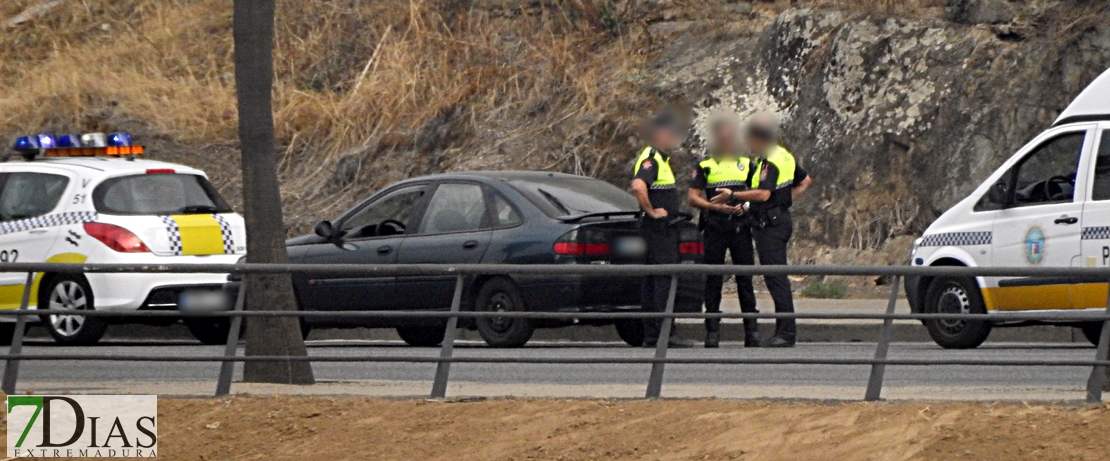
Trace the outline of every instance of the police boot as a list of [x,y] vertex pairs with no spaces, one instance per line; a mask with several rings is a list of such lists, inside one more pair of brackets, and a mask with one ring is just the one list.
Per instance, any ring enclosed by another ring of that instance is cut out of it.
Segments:
[[704,344],[705,348],[719,348],[719,341],[720,319],[706,319],[706,336]]
[[744,347],[761,347],[761,343],[759,335],[758,320],[753,318],[743,320],[744,325],[745,335]]

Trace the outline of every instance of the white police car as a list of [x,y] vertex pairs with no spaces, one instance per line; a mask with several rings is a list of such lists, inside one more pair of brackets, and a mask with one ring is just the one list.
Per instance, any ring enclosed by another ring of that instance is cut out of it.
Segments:
[[[938,218],[914,244],[912,264],[920,266],[1069,267],[1110,267],[1110,69],[1095,80],[1073,101],[1052,125],[1009,159],[970,195]],[[1107,308],[1107,280],[1048,277],[1001,278],[995,277],[961,278],[939,277],[906,279],[907,292],[913,312],[946,313],[1053,312],[1076,318],[1062,323],[1080,327],[1091,342],[1097,342],[1102,323],[1085,321],[1082,316]],[[1019,326],[1030,322],[1015,323],[932,320],[925,323],[935,343],[947,348],[973,348],[983,343],[994,326]]]
[[[16,141],[14,154],[6,156],[0,166],[0,262],[24,262],[156,264],[233,263],[246,251],[244,220],[230,209],[200,170],[180,165],[134,158],[143,152],[143,146],[131,146],[130,135],[93,133],[80,136],[23,136]],[[33,279],[29,304],[32,309],[110,310],[117,311],[227,308],[221,289],[226,274],[70,274],[36,273]],[[58,343],[70,345],[95,344],[103,335],[110,322],[139,322],[139,318],[123,319],[54,315],[40,319]],[[0,309],[19,309],[28,274],[0,272]],[[202,343],[224,343],[227,337],[227,319],[187,321],[186,325]],[[10,338],[14,317],[3,317],[5,337]],[[164,317],[153,320],[170,324],[178,320]],[[21,156],[24,161],[6,161]]]

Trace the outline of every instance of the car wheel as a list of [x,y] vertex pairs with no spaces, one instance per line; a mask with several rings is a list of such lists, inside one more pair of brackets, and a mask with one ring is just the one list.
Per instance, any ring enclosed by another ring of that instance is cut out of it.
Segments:
[[1085,323],[1080,327],[1084,335],[1089,342],[1096,346],[1098,346],[1101,334],[1102,326],[1102,322],[1094,322],[1090,323]]
[[624,319],[622,320],[617,320],[614,326],[619,337],[628,344],[634,347],[639,347],[643,344],[645,335],[643,325],[643,321],[639,320],[632,320]]
[[[40,309],[43,305],[52,310],[69,310],[74,311],[93,310],[95,305],[92,291],[84,277],[77,275],[63,274],[52,278],[44,290],[40,290]],[[68,315],[45,315],[42,319],[50,333],[58,344],[73,346],[94,344],[99,341],[107,330],[108,324],[103,318]]]
[[[932,281],[926,295],[925,313],[960,314],[985,314],[986,311],[979,288],[972,278],[938,277]],[[931,338],[941,347],[949,349],[973,349],[983,343],[989,335],[992,326],[988,321],[955,319],[929,319],[925,323]]]
[[[530,339],[536,329],[528,319],[493,317],[475,319],[478,332],[488,345],[495,347],[521,347]],[[516,285],[507,279],[499,278],[494,278],[484,284],[478,294],[475,306],[475,311],[488,312],[522,312],[526,310],[523,299]]]
[[230,318],[220,318],[218,319],[186,319],[184,323],[194,337],[202,343],[208,345],[226,345],[230,331]]
[[12,342],[15,330],[16,323],[0,323],[0,345],[5,346],[10,346]]
[[440,345],[443,341],[445,334],[445,328],[427,327],[398,327],[396,330],[401,339],[406,343],[412,346],[419,347],[434,347]]

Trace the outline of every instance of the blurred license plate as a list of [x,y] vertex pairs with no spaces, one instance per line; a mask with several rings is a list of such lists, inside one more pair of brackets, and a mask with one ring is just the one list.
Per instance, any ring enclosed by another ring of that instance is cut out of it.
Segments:
[[227,296],[223,291],[209,290],[186,290],[179,295],[178,304],[179,310],[196,311],[215,311],[226,310],[229,306],[229,301]]
[[631,257],[636,257],[643,256],[646,252],[646,244],[642,238],[638,237],[623,237],[615,240],[614,245],[616,254],[620,256]]

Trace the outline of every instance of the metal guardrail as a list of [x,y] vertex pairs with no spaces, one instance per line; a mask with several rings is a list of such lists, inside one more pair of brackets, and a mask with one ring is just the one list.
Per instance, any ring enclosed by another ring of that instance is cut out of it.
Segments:
[[[666,364],[736,364],[871,365],[871,369],[864,401],[879,400],[887,365],[920,366],[954,365],[963,366],[1075,366],[1092,368],[1087,384],[1087,402],[1101,402],[1105,367],[1110,366],[1110,299],[1105,313],[1088,315],[1041,313],[962,314],[894,314],[902,276],[999,277],[1075,277],[1087,280],[1110,280],[1110,268],[988,268],[964,267],[854,266],[612,265],[383,265],[255,264],[139,265],[0,263],[0,272],[28,272],[20,310],[0,311],[0,316],[17,316],[16,328],[8,354],[0,356],[6,363],[1,390],[14,394],[21,360],[221,362],[215,395],[229,394],[235,362],[269,361],[437,363],[430,397],[445,398],[452,363],[651,364],[652,368],[645,397],[659,398]],[[717,319],[836,319],[883,320],[873,359],[743,358],[667,358],[669,341],[659,341],[653,358],[598,358],[454,357],[458,318],[489,318],[493,317],[536,319],[665,319],[660,337],[669,337],[674,318]],[[402,276],[455,275],[456,286],[450,311],[347,311],[325,312],[273,311],[244,311],[246,281],[242,282],[234,310],[199,314],[151,311],[111,312],[104,311],[28,310],[34,273],[61,273],[205,273],[284,274],[312,272],[316,274]],[[939,360],[888,359],[893,320],[925,320],[929,319],[1075,321],[1104,322],[1093,361],[943,359]],[[795,275],[892,276],[888,305],[885,314],[755,313],[674,313],[678,275]],[[52,314],[116,317],[155,317],[164,316],[231,317],[231,327],[223,356],[197,356],[22,354],[26,317]],[[243,317],[278,317],[385,318],[392,317],[447,318],[447,327],[439,357],[415,356],[237,356]],[[663,313],[474,312],[461,310],[463,293],[467,276],[511,274],[552,275],[640,276],[655,275],[672,276],[669,300]]]

